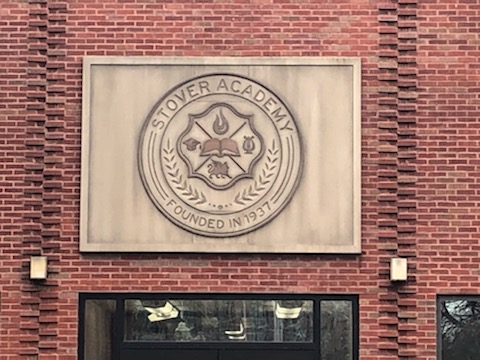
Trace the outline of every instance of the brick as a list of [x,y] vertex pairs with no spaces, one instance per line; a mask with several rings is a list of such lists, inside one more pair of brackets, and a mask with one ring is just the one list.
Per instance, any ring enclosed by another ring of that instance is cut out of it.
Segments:
[[[474,0],[453,6],[448,2],[421,2],[414,0],[374,2],[365,0],[316,3],[292,1],[203,1],[137,2],[133,1],[83,2],[32,0],[25,2],[5,1],[0,10],[3,39],[0,46],[0,100],[1,138],[0,241],[0,269],[5,269],[0,281],[1,347],[5,359],[51,358],[74,359],[77,352],[77,292],[99,291],[179,292],[297,292],[358,293],[360,300],[360,359],[432,359],[436,357],[435,299],[438,293],[478,292],[477,267],[478,188],[479,114],[480,71],[477,40],[478,6]],[[136,56],[246,56],[251,54],[273,56],[359,56],[362,60],[362,255],[271,256],[264,254],[252,255],[78,254],[82,60],[88,54]],[[31,254],[51,256],[51,280],[33,285],[28,279],[28,259]],[[392,285],[388,280],[388,260],[393,256],[409,257],[409,280],[404,285]],[[452,272],[473,269],[474,278]]]

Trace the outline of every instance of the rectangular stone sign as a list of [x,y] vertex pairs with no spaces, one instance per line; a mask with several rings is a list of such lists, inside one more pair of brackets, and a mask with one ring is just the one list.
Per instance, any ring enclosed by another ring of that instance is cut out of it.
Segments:
[[87,57],[84,61],[83,78],[83,106],[80,251],[133,252],[360,253],[360,61],[356,58],[182,58]]

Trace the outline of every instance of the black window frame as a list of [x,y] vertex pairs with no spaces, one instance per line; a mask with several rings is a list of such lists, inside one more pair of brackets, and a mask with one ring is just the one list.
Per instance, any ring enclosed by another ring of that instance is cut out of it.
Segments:
[[437,359],[440,360],[445,360],[442,353],[443,351],[443,343],[442,338],[443,340],[442,323],[442,313],[441,309],[442,309],[441,303],[445,301],[473,300],[480,302],[480,294],[455,294],[453,295],[437,295],[436,304],[436,329]]
[[[114,326],[117,330],[114,336],[114,349],[113,358],[119,358],[118,353],[121,349],[143,349],[150,348],[179,349],[260,349],[267,350],[290,349],[310,349],[315,351],[316,359],[320,360],[321,333],[320,312],[321,301],[350,301],[352,308],[352,360],[359,360],[359,296],[352,294],[328,294],[252,293],[168,293],[164,292],[152,293],[141,292],[129,293],[99,293],[88,292],[79,294],[78,319],[78,360],[85,360],[85,309],[87,300],[116,300],[116,308],[114,318]],[[183,341],[179,342],[130,341],[124,340],[124,302],[131,299],[170,299],[199,300],[301,300],[313,301],[313,342],[291,342],[187,342]]]

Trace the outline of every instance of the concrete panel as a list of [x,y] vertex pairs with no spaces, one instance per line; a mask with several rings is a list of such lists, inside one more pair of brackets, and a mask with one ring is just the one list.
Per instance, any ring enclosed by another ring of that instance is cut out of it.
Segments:
[[351,58],[165,58],[87,57],[84,61],[81,222],[81,251],[179,252],[360,253],[360,60]]

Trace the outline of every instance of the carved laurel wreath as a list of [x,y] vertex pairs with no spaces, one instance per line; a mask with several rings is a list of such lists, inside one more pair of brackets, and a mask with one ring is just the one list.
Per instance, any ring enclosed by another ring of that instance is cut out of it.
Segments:
[[275,147],[275,143],[273,140],[272,145],[272,149],[267,149],[267,159],[260,175],[255,180],[253,184],[238,193],[234,198],[234,203],[241,205],[246,205],[246,203],[250,202],[256,199],[267,186],[271,182],[274,171],[278,165],[275,164],[278,159],[278,153],[279,149]]
[[167,147],[163,149],[164,154],[163,158],[165,161],[165,165],[168,169],[167,173],[169,176],[175,188],[179,191],[181,195],[189,201],[197,205],[203,204],[207,202],[207,198],[202,192],[188,184],[187,182],[180,173],[180,171],[177,165],[176,157],[173,148],[171,148],[169,143],[167,143]]
[[[279,150],[273,140],[272,144],[272,148],[267,150],[267,160],[265,163],[261,173],[250,186],[237,193],[234,198],[233,202],[240,205],[246,205],[247,203],[255,200],[267,186],[271,181],[277,166],[278,154]],[[196,205],[204,204],[208,201],[204,193],[188,184],[186,179],[183,178],[177,165],[176,156],[168,141],[166,148],[163,149],[165,165],[168,170],[167,173],[175,187],[185,199]]]

